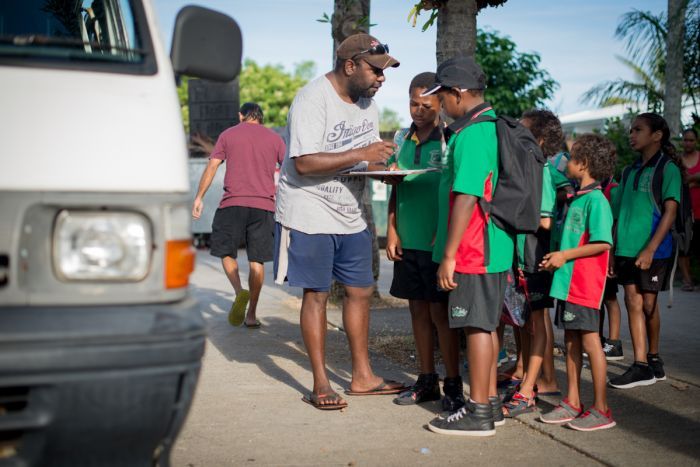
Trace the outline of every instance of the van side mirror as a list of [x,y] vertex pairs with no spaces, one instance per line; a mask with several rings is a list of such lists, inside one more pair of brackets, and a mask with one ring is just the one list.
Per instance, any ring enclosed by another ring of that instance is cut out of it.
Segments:
[[171,59],[175,75],[184,75],[217,81],[231,81],[237,77],[241,69],[242,43],[241,31],[236,21],[224,14],[210,9],[196,6],[186,6],[180,10],[177,16],[174,29],[171,52]]

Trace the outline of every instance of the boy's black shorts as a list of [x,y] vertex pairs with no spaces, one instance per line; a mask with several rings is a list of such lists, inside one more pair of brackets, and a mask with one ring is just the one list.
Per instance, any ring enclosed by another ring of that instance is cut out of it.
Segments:
[[447,292],[438,290],[437,283],[437,272],[439,265],[432,261],[432,252],[410,249],[403,249],[402,260],[394,262],[394,273],[390,291],[391,295],[398,298],[412,300],[423,300],[436,303],[447,303]]
[[603,297],[604,301],[616,299],[618,290],[618,281],[617,277],[607,277]]
[[649,270],[642,270],[635,265],[636,258],[615,256],[615,269],[617,276],[618,283],[623,286],[628,285],[637,285],[642,292],[656,292],[668,290],[669,286],[670,272],[672,265],[672,259],[653,259]]
[[555,323],[558,327],[567,330],[575,330],[599,332],[600,314],[600,310],[560,300],[557,300]]
[[553,277],[552,272],[544,271],[533,273],[525,273],[525,279],[527,284],[529,303],[531,310],[540,310],[553,307],[554,303],[553,299],[550,296],[550,291]]
[[216,211],[212,225],[211,244],[211,255],[218,257],[227,257],[237,258],[238,247],[245,241],[248,261],[262,263],[272,261],[274,245],[274,216],[272,212],[256,208],[237,206],[220,208]]
[[454,273],[454,281],[459,285],[449,293],[448,308],[448,313],[450,328],[471,327],[477,328],[487,331],[492,331],[496,330],[500,322],[506,287],[508,272],[476,274],[466,274]]

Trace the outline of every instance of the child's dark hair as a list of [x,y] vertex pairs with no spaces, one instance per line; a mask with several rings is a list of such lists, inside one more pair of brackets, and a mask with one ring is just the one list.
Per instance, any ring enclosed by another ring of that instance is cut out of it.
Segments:
[[682,131],[682,135],[685,136],[686,133],[693,133],[697,140],[698,136],[698,132],[694,129],[695,128],[689,127]]
[[665,119],[658,114],[649,112],[640,114],[635,118],[644,120],[647,125],[650,129],[652,133],[658,131],[662,132],[661,148],[662,152],[672,159],[681,171],[682,176],[685,178],[685,167],[680,157],[677,153],[675,147],[671,141],[670,136],[670,129]]
[[586,166],[591,177],[598,181],[602,181],[608,179],[613,176],[616,162],[616,149],[614,144],[606,138],[597,134],[588,133],[580,136],[576,139],[571,149],[571,158],[576,161],[582,163]]
[[524,112],[520,119],[526,119],[530,121],[529,129],[538,141],[542,139],[542,150],[545,157],[549,157],[559,153],[564,142],[564,136],[560,121],[556,115],[550,111],[542,109],[533,109]]
[[243,121],[255,120],[261,124],[264,123],[264,117],[263,112],[261,108],[258,104],[250,102],[246,102],[241,106],[239,111],[243,117]]
[[415,76],[412,80],[409,86],[409,95],[415,90],[420,88],[429,89],[433,87],[436,79],[436,74],[433,72],[422,72]]

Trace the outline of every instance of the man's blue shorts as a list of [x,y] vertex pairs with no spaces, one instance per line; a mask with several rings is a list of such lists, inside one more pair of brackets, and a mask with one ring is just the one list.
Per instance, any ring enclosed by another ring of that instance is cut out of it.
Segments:
[[[372,269],[372,238],[368,229],[354,234],[308,234],[292,229],[289,232],[289,243],[287,249],[287,266],[286,277],[290,286],[313,290],[319,292],[326,292],[330,291],[332,279],[347,286],[364,288],[374,285]],[[280,240],[282,229],[280,224],[276,222],[275,229],[274,273],[277,278],[278,274],[281,244]]]

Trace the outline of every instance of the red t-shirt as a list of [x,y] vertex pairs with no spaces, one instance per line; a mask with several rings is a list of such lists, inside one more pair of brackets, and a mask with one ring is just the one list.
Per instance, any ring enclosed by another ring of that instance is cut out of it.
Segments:
[[[693,216],[695,220],[700,220],[700,185],[690,187],[691,202],[693,211]],[[693,167],[686,169],[688,175],[692,175],[700,173],[700,156],[696,163]]]
[[241,206],[261,209],[274,212],[275,208],[275,185],[274,178],[277,165],[282,163],[286,149],[284,142],[278,134],[262,125],[243,122],[222,132],[209,158],[223,160],[226,164],[226,170],[224,180],[224,193],[219,207]]

